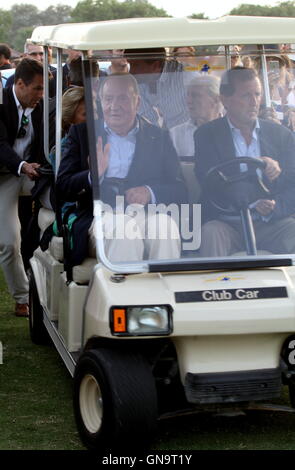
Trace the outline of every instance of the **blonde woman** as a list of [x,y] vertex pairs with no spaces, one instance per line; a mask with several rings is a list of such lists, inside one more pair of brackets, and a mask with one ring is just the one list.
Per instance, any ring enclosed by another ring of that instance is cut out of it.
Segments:
[[[61,151],[62,155],[67,139],[67,135],[72,124],[78,124],[86,121],[86,111],[84,97],[84,87],[71,87],[63,93],[62,102],[62,130]],[[55,170],[55,148],[54,146],[50,153],[49,157],[52,165]]]

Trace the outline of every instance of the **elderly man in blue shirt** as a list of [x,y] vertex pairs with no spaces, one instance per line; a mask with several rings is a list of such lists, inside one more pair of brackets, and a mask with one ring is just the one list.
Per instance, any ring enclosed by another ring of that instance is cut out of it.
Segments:
[[[99,119],[96,123],[98,169],[100,180],[101,198],[108,208],[115,208],[117,195],[124,197],[125,206],[139,205],[146,209],[142,212],[152,225],[157,221],[157,236],[149,238],[144,235],[130,240],[126,235],[120,239],[110,236],[109,232],[116,229],[112,226],[113,218],[109,211],[105,211],[104,222],[104,231],[106,238],[106,253],[112,261],[139,260],[145,256],[149,259],[177,258],[180,254],[180,239],[177,226],[171,217],[168,224],[170,228],[165,239],[160,234],[164,222],[163,218],[170,218],[165,214],[159,214],[152,220],[147,211],[149,204],[178,204],[186,202],[186,191],[182,180],[177,155],[167,131],[153,125],[137,114],[140,103],[140,98],[137,83],[134,77],[128,74],[106,76],[100,88],[100,96],[104,119]],[[88,158],[89,152],[86,125],[82,124],[72,128],[69,134],[68,145],[62,160],[57,180],[57,189],[66,201],[79,201],[79,207],[85,216],[79,218],[73,229],[74,248],[72,256],[72,265],[79,264],[88,253],[88,239],[90,235],[90,254],[94,251],[92,215],[92,192]],[[134,224],[132,229],[142,231],[144,220],[131,217],[125,213],[117,216],[116,222],[123,216],[125,222]]]

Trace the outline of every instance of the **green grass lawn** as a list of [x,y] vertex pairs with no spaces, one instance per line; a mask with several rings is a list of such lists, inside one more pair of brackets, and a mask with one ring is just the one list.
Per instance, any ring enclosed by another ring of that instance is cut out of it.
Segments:
[[72,406],[72,382],[71,378],[54,348],[50,346],[37,346],[32,343],[29,336],[28,320],[24,318],[16,318],[13,313],[14,304],[8,293],[1,272],[0,275],[0,337],[3,347],[3,363],[0,368],[0,450],[7,449],[61,450],[76,449],[83,449],[78,436],[74,422]]
[[[17,318],[13,315],[14,304],[8,293],[0,271],[0,340],[3,346],[3,363],[0,368],[0,450],[16,450],[20,449],[43,450],[82,450],[83,446],[80,442],[74,421],[72,405],[72,380],[53,346],[37,346],[31,343],[27,319]],[[186,416],[160,421],[153,445],[153,450],[189,450],[237,450],[260,449],[266,450],[295,449],[295,414],[269,411],[250,411],[244,416],[228,417],[205,414]],[[288,397],[286,389],[280,404],[288,405]]]

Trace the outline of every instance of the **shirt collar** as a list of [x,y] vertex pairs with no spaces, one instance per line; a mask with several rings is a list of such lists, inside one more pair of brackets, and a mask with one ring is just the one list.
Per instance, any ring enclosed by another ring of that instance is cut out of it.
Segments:
[[16,95],[15,90],[15,85],[13,85],[12,89],[15,102],[18,109],[21,108],[23,110],[22,106],[19,101]]
[[[231,130],[239,131],[240,133],[240,129],[235,127],[230,120],[228,116],[226,116],[226,118]],[[253,136],[257,134],[257,130],[261,128],[260,127],[259,121],[257,118],[256,121],[255,125],[253,129]]]
[[119,137],[124,138],[130,138],[134,137],[137,133],[139,129],[139,121],[137,118],[134,127],[129,131],[127,135],[123,136],[121,136],[117,134],[109,127],[105,121],[104,122],[104,128],[107,134],[111,136]]

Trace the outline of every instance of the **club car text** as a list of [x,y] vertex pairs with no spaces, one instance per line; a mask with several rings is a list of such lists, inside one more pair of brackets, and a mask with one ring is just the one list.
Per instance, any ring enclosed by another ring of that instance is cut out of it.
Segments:
[[175,298],[177,303],[194,302],[227,301],[234,300],[254,300],[272,298],[277,298],[288,297],[287,291],[286,287],[269,287],[265,288],[254,288],[246,289],[242,288],[234,289],[207,290],[201,291],[179,292],[175,292]]

